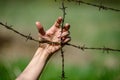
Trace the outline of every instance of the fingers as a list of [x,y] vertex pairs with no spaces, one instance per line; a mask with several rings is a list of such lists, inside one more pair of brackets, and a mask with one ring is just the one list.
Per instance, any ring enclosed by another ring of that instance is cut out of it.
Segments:
[[68,36],[70,35],[69,28],[70,30],[70,26],[67,22],[63,28],[63,30],[62,37],[63,43],[66,43],[70,41],[72,39]]
[[70,28],[70,26],[67,22],[63,28],[63,32],[68,31]]
[[63,42],[64,43],[66,43],[70,41],[71,39],[71,37],[66,38]]
[[65,31],[67,32],[63,32],[62,34],[58,35],[58,38],[60,38],[63,37],[61,38],[68,36],[70,34],[69,31]]
[[44,28],[42,26],[40,22],[36,22],[36,26],[40,34],[40,35],[44,36],[45,34]]
[[57,42],[61,42],[61,37],[62,39],[62,43],[66,43],[70,41],[72,39],[69,37],[70,33],[69,31],[66,31],[62,33],[62,34],[58,36],[59,41]]
[[62,43],[65,43],[70,41],[70,36],[69,38],[70,31],[69,33],[70,26],[67,22],[64,27],[62,28],[64,29],[59,28],[62,26],[60,26],[62,21],[62,17],[59,17],[56,21],[55,23],[50,29],[45,32],[43,27],[40,22],[36,22],[36,26],[39,32],[40,37],[39,35],[39,37],[42,39],[53,42],[61,42],[61,37],[62,39]]
[[[63,28],[62,34],[57,38],[62,38],[62,42],[65,43],[70,41],[72,39],[68,36],[70,35],[69,28],[70,30],[70,26],[67,22]],[[61,32],[60,31],[60,33],[61,33]]]
[[55,22],[54,26],[55,25],[54,27],[60,28],[60,25],[62,21],[62,17],[59,17]]
[[46,32],[50,35],[52,35],[59,30],[61,22],[62,22],[62,17],[60,17],[55,21],[54,25]]

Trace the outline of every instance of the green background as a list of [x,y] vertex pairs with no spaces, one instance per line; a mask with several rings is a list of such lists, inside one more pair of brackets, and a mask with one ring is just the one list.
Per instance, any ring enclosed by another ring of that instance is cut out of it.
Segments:
[[[101,10],[100,12],[98,8],[82,4],[80,5],[74,2],[65,2],[65,6],[67,6],[68,7],[66,11],[67,15],[66,16],[65,22],[70,24],[71,26],[70,30],[72,41],[71,39],[71,43],[78,45],[84,45],[90,47],[109,47],[111,48],[120,49],[120,12],[116,12],[108,10]],[[6,21],[8,25],[13,25],[12,27],[17,30],[27,35],[30,33],[34,38],[38,39],[38,33],[35,24],[36,21],[40,21],[43,25],[45,29],[46,30],[50,28],[53,24],[56,19],[60,16],[62,16],[62,12],[59,8],[61,7],[61,1],[59,0],[56,2],[53,0],[4,0],[0,0],[0,22],[6,23]],[[105,52],[101,51],[94,50],[87,50],[83,51],[67,46],[64,48],[65,54],[65,70],[66,80],[120,80],[120,53],[118,52],[109,52],[109,54]],[[0,80],[14,80],[23,70],[29,62],[34,54],[38,46],[38,44],[32,41],[27,40],[22,37],[4,28],[4,27],[0,25]],[[61,78],[61,59],[60,52],[57,52],[50,60],[46,66],[42,75],[41,76],[40,80],[60,80]],[[103,5],[107,5],[106,6],[115,8],[120,9],[120,1],[118,0],[108,0],[110,1],[105,0],[107,1],[102,1]],[[84,0],[84,1],[93,3],[98,4],[101,2],[97,0]]]

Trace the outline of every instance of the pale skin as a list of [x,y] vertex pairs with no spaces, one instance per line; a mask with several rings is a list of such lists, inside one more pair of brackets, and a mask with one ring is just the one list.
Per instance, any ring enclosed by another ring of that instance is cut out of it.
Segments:
[[[43,70],[49,59],[50,57],[51,59],[51,55],[52,55],[61,48],[61,45],[59,44],[53,44],[43,43],[45,44],[40,44],[40,45],[37,50],[32,59],[25,69],[24,70],[16,79],[17,80],[38,80]],[[62,21],[62,19],[60,16],[55,22],[51,28],[46,31],[44,31],[44,29],[41,24],[40,22],[36,22],[36,26],[38,30],[39,34],[39,38],[43,40],[51,41],[52,42],[56,42],[60,43],[61,41],[61,37],[62,39],[62,43],[66,43],[70,41],[69,32],[70,25],[69,24],[65,24],[65,25],[62,31],[62,36],[61,33],[61,29],[60,25]]]

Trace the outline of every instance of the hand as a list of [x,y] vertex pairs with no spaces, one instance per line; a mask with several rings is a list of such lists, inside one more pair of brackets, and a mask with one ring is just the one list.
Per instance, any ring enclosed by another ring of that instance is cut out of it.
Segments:
[[[42,72],[44,68],[44,67],[49,59],[52,53],[53,53],[60,49],[61,45],[59,44],[51,44],[46,43],[42,44],[42,48],[40,43],[40,46],[36,52],[34,56],[28,65],[24,70],[17,78],[16,80],[38,80],[38,79]],[[63,18],[59,17],[51,28],[45,32],[40,22],[36,22],[36,25],[38,29],[39,33],[39,38],[52,42],[59,42],[59,43],[61,42],[61,38],[62,38],[62,42],[63,44],[69,42],[70,40],[69,33],[68,29],[69,31],[70,26],[71,25],[67,24],[63,27],[63,30],[61,30],[60,25],[62,21],[62,19]]]
[[[39,38],[43,40],[46,40],[52,42],[56,42],[60,43],[61,41],[61,37],[62,39],[62,43],[66,43],[70,41],[69,32],[70,25],[69,24],[65,24],[64,28],[63,26],[63,31],[60,26],[60,25],[62,21],[62,19],[60,16],[55,22],[53,26],[49,29],[46,31],[44,31],[44,29],[41,24],[40,22],[36,22],[36,25],[39,32]],[[47,53],[47,54],[51,54],[59,50],[61,46],[60,44],[44,44],[44,51],[48,52]],[[62,35],[61,33],[62,30]]]

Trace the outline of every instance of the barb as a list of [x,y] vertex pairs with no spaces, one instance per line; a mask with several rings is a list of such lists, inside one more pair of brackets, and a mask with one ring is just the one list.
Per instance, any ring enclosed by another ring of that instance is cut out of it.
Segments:
[[31,35],[32,34],[26,35],[18,31],[13,28],[11,28],[13,27],[6,24],[8,23],[5,24],[1,22],[0,21],[0,25],[1,25],[9,30],[10,30],[23,37],[26,38],[26,42],[28,40],[34,41],[39,43],[43,43],[54,44],[61,44],[57,42],[53,42],[42,40],[42,41],[34,39]]
[[84,0],[66,0],[69,2],[76,2],[80,5],[81,4],[83,4],[95,7],[97,7],[100,11],[101,9],[105,10],[109,10],[113,11],[120,12],[120,9],[116,9],[111,7],[104,6],[100,4],[100,5],[95,4],[83,1]]
[[[65,80],[65,76],[64,65],[64,53],[63,48],[62,37],[61,40],[61,50],[60,48],[61,52],[62,62],[62,69],[61,80]],[[66,8],[68,7],[65,7],[64,1],[66,0],[62,0],[62,4],[61,2],[62,7],[60,8],[62,11],[63,15],[63,19],[61,25],[61,36],[62,34],[63,30],[62,32],[64,25],[65,18],[66,12]]]
[[109,53],[109,51],[113,51],[120,52],[120,49],[114,49],[105,47],[101,48],[89,47],[84,46],[86,45],[81,46],[72,44],[70,43],[66,43],[66,45],[74,47],[80,49],[84,51],[85,49],[94,50],[102,50],[103,52],[107,51],[105,52]]

